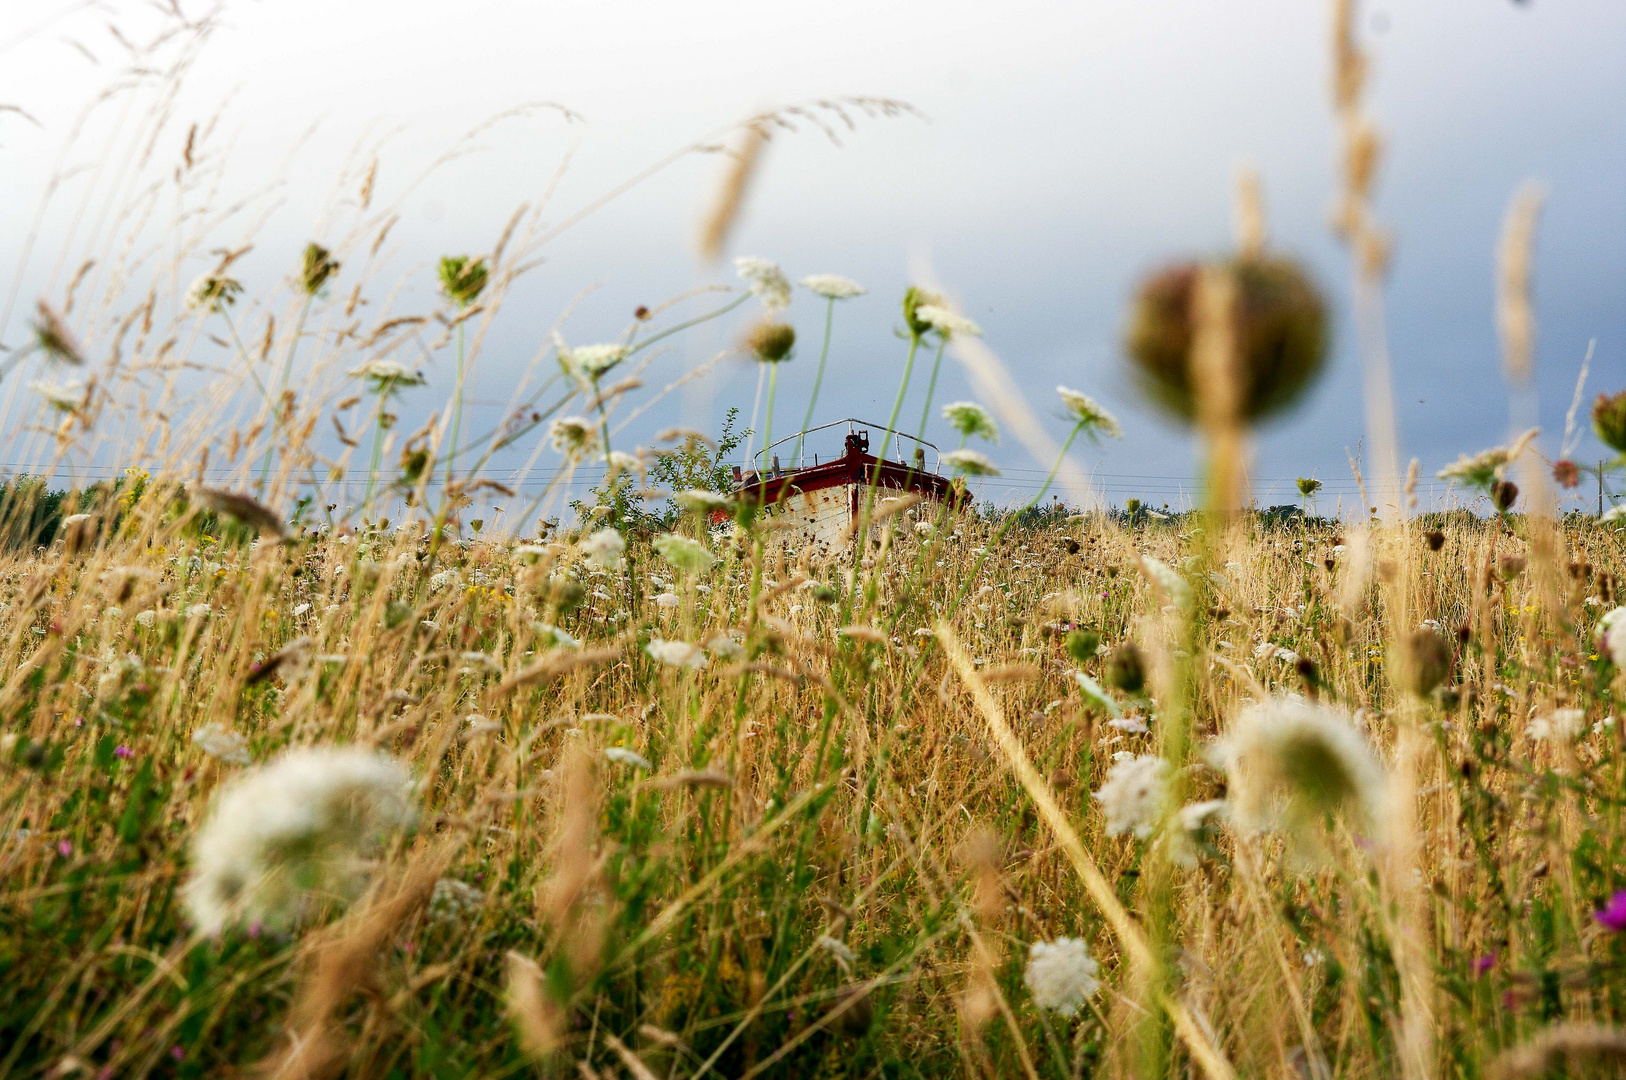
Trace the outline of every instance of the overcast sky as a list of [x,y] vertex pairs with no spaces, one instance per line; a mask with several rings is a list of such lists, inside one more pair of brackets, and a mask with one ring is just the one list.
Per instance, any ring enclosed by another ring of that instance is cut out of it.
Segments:
[[[516,205],[543,192],[567,151],[574,155],[552,203],[557,220],[676,148],[762,108],[851,94],[902,99],[922,116],[863,122],[836,146],[812,128],[774,138],[728,253],[773,257],[791,274],[843,272],[871,290],[841,307],[819,419],[886,416],[902,365],[897,303],[915,268],[927,266],[975,320],[1043,416],[1052,416],[1057,382],[1087,390],[1121,415],[1125,439],[1078,454],[1110,500],[1177,501],[1195,473],[1191,441],[1138,400],[1118,347],[1126,299],[1139,275],[1169,257],[1222,250],[1230,241],[1232,176],[1250,162],[1264,180],[1273,244],[1305,260],[1335,303],[1337,342],[1326,376],[1300,411],[1259,435],[1255,473],[1260,502],[1290,502],[1289,477],[1317,474],[1334,494],[1353,490],[1346,458],[1364,434],[1343,252],[1326,229],[1336,147],[1328,102],[1328,6],[1311,0],[1193,0],[770,4],[697,0],[674,3],[246,0],[232,5],[176,104],[177,116],[204,118],[229,99],[221,129],[241,191],[275,178],[277,207],[258,238],[262,275],[283,274],[322,223],[337,171],[359,139],[388,134],[379,184],[404,183],[477,121],[527,101],[558,101],[586,118],[574,126],[549,113],[499,126],[406,199],[395,237],[408,269],[444,252],[488,250]],[[1526,178],[1546,189],[1536,261],[1541,421],[1554,450],[1587,341],[1597,339],[1588,394],[1626,387],[1626,9],[1614,0],[1379,0],[1365,5],[1360,23],[1376,69],[1369,108],[1388,140],[1376,209],[1397,240],[1388,296],[1403,456],[1419,456],[1426,471],[1506,438],[1510,420],[1493,319],[1495,246],[1508,200]],[[599,341],[621,331],[632,308],[730,274],[695,261],[692,236],[719,174],[716,156],[693,156],[666,170],[554,241],[480,358],[479,399],[499,401],[566,305],[592,285],[565,327],[570,341]],[[136,5],[48,1],[0,18],[0,103],[24,107],[40,126],[0,111],[0,268],[12,264],[71,117],[107,82],[118,52],[104,25]],[[729,405],[752,410],[756,372],[733,362],[648,418],[714,428]],[[800,420],[817,355],[822,307],[803,295],[792,310],[803,344],[783,376],[778,427]],[[712,329],[660,361],[650,383],[664,383],[727,339]],[[48,284],[59,222],[48,222],[22,291]],[[1039,466],[1009,437],[993,453],[1014,479]],[[945,370],[939,401],[970,394],[959,369]],[[1594,461],[1602,451],[1588,434],[1577,456]],[[22,319],[14,315],[3,340],[20,341]],[[443,394],[450,363],[430,373]]]

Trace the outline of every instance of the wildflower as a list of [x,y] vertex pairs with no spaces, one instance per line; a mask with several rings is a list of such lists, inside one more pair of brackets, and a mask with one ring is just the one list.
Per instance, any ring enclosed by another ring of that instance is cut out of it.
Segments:
[[981,405],[967,401],[957,401],[943,406],[942,415],[957,430],[965,437],[979,436],[992,443],[998,443],[999,432],[993,417]]
[[611,343],[595,344],[570,348],[556,334],[555,344],[561,366],[578,384],[587,385],[595,383],[604,375],[623,361],[627,354],[627,346]]
[[813,274],[801,279],[800,284],[821,297],[831,300],[851,298],[865,294],[867,290],[856,281],[836,274]]
[[381,358],[375,358],[349,371],[349,375],[367,382],[372,392],[380,396],[389,396],[403,388],[425,385],[427,381],[421,372],[414,371],[395,361]]
[[367,881],[367,862],[388,834],[411,823],[410,774],[388,756],[359,748],[327,747],[292,750],[266,765],[238,776],[221,790],[192,845],[192,874],[183,893],[197,929],[212,934],[236,922],[257,921],[274,926],[291,925],[309,917],[323,897],[355,897]]
[[1109,836],[1116,836],[1131,831],[1142,840],[1151,835],[1156,825],[1167,794],[1169,766],[1165,760],[1155,755],[1133,756],[1114,765],[1100,789],[1093,796],[1102,806],[1106,819],[1106,831]]
[[747,336],[745,344],[761,363],[778,363],[788,359],[794,347],[796,335],[793,327],[785,323],[763,322],[754,326]]
[[714,564],[715,558],[703,544],[695,540],[675,534],[664,534],[653,540],[653,547],[661,557],[678,569],[690,573],[703,573]]
[[1600,649],[1607,652],[1617,667],[1626,668],[1626,607],[1615,607],[1601,616],[1594,630],[1594,635]]
[[1250,831],[1283,827],[1294,840],[1307,840],[1307,827],[1331,814],[1347,813],[1362,824],[1375,825],[1385,783],[1383,770],[1373,751],[1347,715],[1335,709],[1287,698],[1279,698],[1243,709],[1228,734],[1213,745],[1210,758],[1228,774],[1237,824]]
[[1555,710],[1549,714],[1535,719],[1526,727],[1526,734],[1532,739],[1557,743],[1573,742],[1585,729],[1585,710],[1570,708]]
[[1297,489],[1303,497],[1308,498],[1314,495],[1323,485],[1318,479],[1301,477],[1296,480]]
[[194,280],[186,293],[184,302],[189,311],[204,309],[210,312],[221,312],[225,307],[235,303],[237,295],[242,292],[242,285],[234,279],[218,275],[206,274]]
[[1509,460],[1509,450],[1504,447],[1494,447],[1473,455],[1463,455],[1455,462],[1436,473],[1439,479],[1459,482],[1470,488],[1488,490],[1492,484],[1501,479]]
[[301,283],[303,289],[308,296],[315,296],[329,279],[338,272],[341,263],[331,258],[330,251],[313,242],[306,247],[303,257]]
[[485,903],[485,895],[483,891],[454,878],[440,878],[434,885],[426,912],[432,921],[445,923],[458,921],[478,910]]
[[998,477],[1001,472],[986,455],[974,450],[962,449],[943,454],[942,462],[958,473],[970,476]]
[[212,614],[212,610],[209,604],[205,603],[200,603],[189,606],[186,610],[186,616],[190,619],[196,619],[207,618]]
[[924,537],[930,536],[935,530],[933,523],[926,521],[918,521],[914,523],[914,529],[917,534]]
[[483,258],[471,258],[467,256],[443,256],[439,263],[439,274],[442,290],[448,298],[461,308],[465,308],[472,304],[487,284],[488,270]]
[[[1236,351],[1236,390],[1241,420],[1257,421],[1291,406],[1318,377],[1327,354],[1327,308],[1312,280],[1295,262],[1278,258],[1243,257],[1217,268],[1229,273],[1236,287],[1236,305],[1231,322]],[[1180,419],[1193,420],[1197,412],[1190,357],[1196,334],[1192,303],[1204,267],[1190,261],[1167,268],[1143,282],[1133,302],[1125,346],[1147,394]]]
[[745,655],[745,648],[742,642],[735,638],[719,634],[708,640],[705,647],[712,655],[724,660],[735,660]]
[[1556,484],[1565,489],[1572,490],[1579,486],[1581,479],[1580,467],[1574,461],[1567,459],[1560,459],[1552,464],[1552,476]]
[[1186,805],[1175,814],[1167,837],[1169,857],[1175,864],[1191,869],[1197,865],[1202,847],[1212,845],[1211,835],[1214,821],[1226,813],[1229,805],[1223,800],[1209,800]]
[[243,736],[228,729],[219,722],[208,724],[194,731],[191,737],[191,742],[209,755],[230,764],[245,765],[251,761],[246,742]]
[[151,628],[156,624],[157,612],[151,609],[147,609],[137,613],[135,620],[137,624],[144,628]]
[[608,471],[612,478],[620,473],[638,471],[642,465],[636,456],[620,451],[612,451],[607,455]]
[[555,449],[572,461],[596,451],[599,432],[590,420],[579,416],[566,416],[553,420],[549,428],[549,437]]
[[737,275],[746,282],[751,293],[759,297],[770,311],[787,308],[791,301],[791,286],[781,269],[775,263],[759,257],[741,256],[734,259]]
[[459,581],[459,575],[456,570],[446,569],[433,574],[428,580],[428,588],[431,593],[438,593],[455,584]]
[[1031,945],[1027,964],[1024,971],[1024,981],[1038,1006],[1070,1018],[1099,988],[1099,965],[1091,955],[1087,944],[1083,939],[1063,937],[1051,942],[1036,942]]
[[933,325],[920,316],[920,307],[941,306],[944,298],[912,286],[905,293],[902,304],[904,319],[912,336],[918,337],[933,329]]
[[646,770],[652,769],[652,764],[644,757],[634,751],[621,747],[609,747],[604,750],[604,756],[609,760],[616,763]]
[[578,549],[589,564],[608,570],[619,569],[626,546],[624,540],[614,528],[604,528],[594,532],[578,544]]
[[128,760],[134,756],[133,750],[129,747],[124,745],[120,745],[114,749],[114,755],[121,760]]
[[78,411],[85,403],[88,394],[85,385],[77,381],[62,383],[43,380],[36,380],[29,383],[27,388],[41,395],[49,406],[64,413],[72,413]]
[[77,340],[61,317],[49,303],[42,299],[37,302],[37,317],[32,326],[35,338],[35,347],[44,353],[48,360],[78,366],[84,364],[83,354]]
[[1614,892],[1605,907],[1594,912],[1594,919],[1605,928],[1612,932],[1618,933],[1626,930],[1626,890]]
[[1192,592],[1188,583],[1174,570],[1160,560],[1147,556],[1141,556],[1141,563],[1146,574],[1169,599],[1173,603],[1181,608],[1188,608],[1192,601]]
[[663,609],[673,609],[679,606],[680,602],[680,598],[673,592],[667,591],[659,594],[654,598],[655,605]]
[[977,323],[945,306],[938,304],[924,304],[916,306],[915,313],[918,319],[928,324],[945,338],[951,338],[955,335],[982,337],[982,330]]
[[706,662],[705,653],[695,645],[680,641],[652,638],[644,650],[650,657],[663,664],[677,667],[698,668],[704,666]]
[[725,496],[702,489],[691,489],[673,494],[672,499],[683,511],[699,514],[707,514],[714,511],[732,511],[733,502]]
[[1600,441],[1615,451],[1626,454],[1626,390],[1612,395],[1600,394],[1593,405],[1592,414],[1594,431]]
[[1056,389],[1071,419],[1089,436],[1104,435],[1115,438],[1122,438],[1121,428],[1114,416],[1083,392],[1059,385]]

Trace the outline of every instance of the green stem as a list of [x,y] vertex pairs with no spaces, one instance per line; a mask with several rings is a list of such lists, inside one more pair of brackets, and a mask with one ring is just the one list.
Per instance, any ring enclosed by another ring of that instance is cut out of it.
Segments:
[[830,345],[835,298],[828,298],[824,336],[814,385],[801,429],[802,435],[798,440],[795,453],[792,458],[793,463],[799,467],[805,434],[810,424],[821,387]]
[[361,511],[364,518],[371,500],[381,462],[383,443],[383,433],[385,429],[385,406],[388,394],[380,393],[375,422],[368,475],[361,507]]
[[770,365],[768,398],[765,423],[764,452],[765,458],[763,472],[771,467],[772,463],[768,456],[772,443],[772,427],[777,384],[777,377],[780,364],[776,362]]
[[465,376],[465,343],[463,322],[459,320],[457,330],[456,376],[454,391],[452,429],[447,453],[446,483],[450,485],[453,478],[453,469],[457,446],[460,436]]
[[915,435],[917,439],[923,438],[929,419],[929,415],[942,360],[948,339],[946,333],[940,335],[940,341],[934,361],[920,424]]

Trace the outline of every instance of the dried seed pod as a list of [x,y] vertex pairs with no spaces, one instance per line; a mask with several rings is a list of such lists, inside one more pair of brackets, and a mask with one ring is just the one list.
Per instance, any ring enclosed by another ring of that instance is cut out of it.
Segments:
[[198,485],[191,489],[191,498],[205,508],[216,513],[230,517],[262,534],[270,534],[280,539],[286,537],[286,527],[278,515],[249,495]]
[[1407,688],[1420,697],[1426,696],[1449,679],[1453,664],[1453,650],[1446,640],[1433,630],[1421,629],[1410,634],[1405,640],[1403,663]]
[[1111,654],[1107,661],[1103,675],[1107,684],[1130,694],[1139,693],[1145,686],[1145,666],[1140,650],[1133,642],[1126,642]]
[[1519,487],[1512,481],[1499,480],[1492,483],[1490,491],[1491,498],[1499,511],[1506,512],[1510,510],[1516,501],[1519,493]]
[[778,363],[788,358],[794,346],[796,337],[794,328],[788,324],[765,322],[757,325],[748,333],[746,345],[759,361],[767,363]]
[[[1238,352],[1238,401],[1242,420],[1254,422],[1285,410],[1297,401],[1322,370],[1328,343],[1327,308],[1318,290],[1297,263],[1282,258],[1260,257],[1233,260],[1228,267],[1236,282],[1235,338]],[[1175,415],[1190,422],[1197,415],[1190,359],[1195,334],[1193,299],[1202,267],[1194,261],[1167,267],[1146,280],[1133,302],[1126,339],[1126,351],[1138,369],[1139,378],[1148,395]]]
[[1430,550],[1436,552],[1442,549],[1447,538],[1442,530],[1432,530],[1425,534],[1424,538]]

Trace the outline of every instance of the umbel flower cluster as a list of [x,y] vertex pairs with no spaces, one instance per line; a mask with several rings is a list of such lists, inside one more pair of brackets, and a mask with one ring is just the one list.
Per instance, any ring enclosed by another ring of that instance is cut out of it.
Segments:
[[192,846],[192,873],[184,895],[197,931],[211,935],[235,924],[286,927],[298,924],[326,902],[352,899],[368,880],[368,863],[393,833],[409,825],[414,817],[412,778],[404,768],[384,754],[357,748],[322,747],[294,750],[223,785]]

